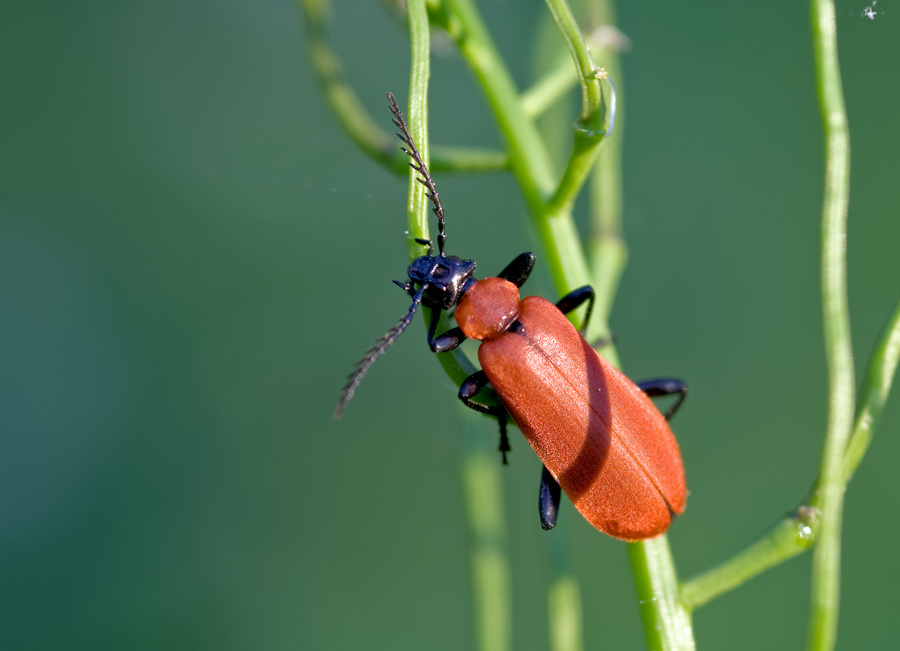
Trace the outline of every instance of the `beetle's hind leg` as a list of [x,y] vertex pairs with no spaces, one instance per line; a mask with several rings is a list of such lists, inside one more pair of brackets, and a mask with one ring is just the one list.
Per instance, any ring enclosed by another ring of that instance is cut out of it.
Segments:
[[511,450],[507,433],[507,411],[502,405],[488,405],[471,399],[490,384],[484,371],[477,371],[468,377],[461,386],[458,393],[460,400],[468,407],[478,412],[494,416],[498,419],[500,434],[499,452],[501,452],[503,464],[508,465],[507,453]]
[[542,474],[539,495],[539,512],[541,524],[543,530],[550,530],[556,525],[561,497],[561,487],[554,477],[550,474],[549,470],[544,466],[542,469]]
[[670,419],[681,405],[688,394],[688,386],[684,381],[676,378],[658,378],[637,383],[638,388],[640,389],[651,398],[678,394],[676,400],[663,415],[666,420]]

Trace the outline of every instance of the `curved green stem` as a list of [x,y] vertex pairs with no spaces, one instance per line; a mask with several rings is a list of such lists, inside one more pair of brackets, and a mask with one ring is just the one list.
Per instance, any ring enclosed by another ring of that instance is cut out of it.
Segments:
[[764,535],[724,563],[684,583],[681,588],[681,597],[685,608],[690,612],[740,585],[759,574],[807,550],[814,542],[817,510],[813,507],[802,507],[794,514],[784,518],[777,523]]
[[851,434],[854,406],[854,375],[846,285],[846,224],[849,195],[849,136],[840,77],[834,3],[830,0],[812,0],[812,13],[814,49],[820,104],[824,127],[826,160],[825,173],[825,192],[822,214],[822,268],[823,318],[829,386],[829,409],[827,430],[820,475],[822,526],[813,557],[812,594],[808,641],[808,649],[833,649],[836,640],[839,606],[841,533],[844,487],[844,454]]
[[573,148],[565,170],[556,190],[547,207],[547,212],[552,215],[570,213],[575,199],[582,187],[595,161],[600,145],[610,126],[612,109],[608,109],[609,104],[614,104],[615,98],[612,86],[608,86],[612,94],[610,98],[605,97],[601,79],[605,78],[594,63],[582,33],[567,3],[563,0],[546,0],[547,5],[566,43],[575,65],[582,91],[582,110],[580,118],[575,126]]
[[593,61],[583,35],[571,10],[565,0],[546,0],[547,5],[566,43],[575,65],[582,91],[582,111],[580,119],[582,123],[581,127],[586,130],[599,131],[602,127],[598,120],[600,107],[603,101],[600,79],[596,73],[598,69]]
[[882,332],[870,361],[865,384],[862,389],[853,433],[847,446],[844,461],[844,483],[849,482],[867,451],[876,427],[879,422],[885,404],[888,398],[900,357],[900,300],[898,300],[890,317]]
[[[297,0],[305,18],[308,54],[315,75],[321,87],[325,98],[342,128],[360,149],[374,160],[397,173],[407,173],[409,158],[397,147],[396,137],[389,131],[382,127],[383,121],[373,119],[345,78],[340,61],[331,44],[328,30],[327,19],[330,4],[328,0]],[[436,171],[444,170],[463,171],[485,171],[505,169],[508,165],[508,158],[505,153],[482,148],[470,148],[447,146],[436,146],[432,153],[431,170]]]

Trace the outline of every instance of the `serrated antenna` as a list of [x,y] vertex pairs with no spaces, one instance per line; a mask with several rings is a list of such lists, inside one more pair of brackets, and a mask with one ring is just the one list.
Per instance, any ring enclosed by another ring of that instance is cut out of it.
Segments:
[[335,418],[341,418],[346,405],[353,396],[362,379],[374,363],[394,342],[410,324],[421,302],[427,285],[423,285],[413,297],[413,301],[407,313],[397,324],[381,337],[371,349],[367,351],[363,358],[357,362],[354,372],[348,377],[348,381],[342,390],[340,399],[335,411]]
[[428,171],[427,167],[414,142],[392,93],[388,92],[387,97],[390,103],[391,110],[394,116],[393,122],[401,130],[397,135],[404,143],[403,151],[414,161],[408,164],[422,176],[415,179],[427,189],[426,195],[434,206],[433,211],[438,219],[438,251],[442,256],[446,239],[444,221],[444,211],[435,184]]

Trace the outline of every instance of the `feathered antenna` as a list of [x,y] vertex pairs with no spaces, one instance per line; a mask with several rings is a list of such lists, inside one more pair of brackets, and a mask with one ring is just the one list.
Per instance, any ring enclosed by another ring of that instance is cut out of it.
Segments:
[[387,95],[394,117],[393,122],[401,131],[396,135],[408,146],[401,149],[414,160],[409,163],[411,167],[421,174],[422,178],[416,178],[427,190],[426,196],[434,205],[433,211],[438,219],[438,253],[443,254],[446,239],[444,221],[444,211],[434,182],[429,173],[426,165],[414,143],[402,116],[401,112],[392,93],[388,91]]
[[381,337],[356,365],[353,373],[348,377],[348,381],[342,390],[340,399],[335,411],[335,418],[341,418],[346,405],[354,395],[356,389],[364,376],[379,357],[385,352],[410,324],[422,300],[426,288],[423,284],[413,297],[413,301],[406,315],[391,329]]

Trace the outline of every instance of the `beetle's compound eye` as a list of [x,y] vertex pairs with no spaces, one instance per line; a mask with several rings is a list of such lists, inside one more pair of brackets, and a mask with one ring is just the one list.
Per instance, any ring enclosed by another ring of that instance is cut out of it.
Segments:
[[458,326],[468,338],[485,341],[496,338],[505,333],[518,317],[519,311],[519,292],[517,286],[503,278],[493,277],[478,281],[465,293],[456,310],[455,315]]

